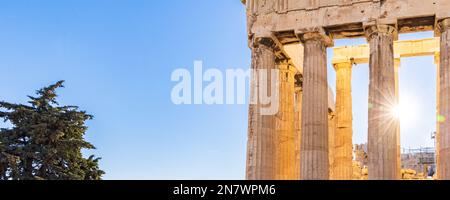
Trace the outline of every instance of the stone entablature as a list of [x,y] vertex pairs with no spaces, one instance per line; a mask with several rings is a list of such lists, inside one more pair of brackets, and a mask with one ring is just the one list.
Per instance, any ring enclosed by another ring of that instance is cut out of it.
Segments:
[[450,1],[446,0],[436,0],[432,1],[424,0],[248,0],[245,1],[248,15],[249,34],[258,37],[264,37],[268,34],[275,33],[282,43],[288,43],[297,42],[296,34],[312,28],[321,27],[334,38],[364,37],[364,28],[369,25],[378,24],[388,24],[395,25],[400,33],[427,30],[433,30],[437,21],[443,19],[450,17]]
[[[398,59],[404,57],[427,56],[434,56],[439,55],[440,49],[440,42],[439,38],[426,38],[428,39],[395,41],[394,44],[394,58]],[[355,64],[369,63],[370,49],[368,44],[363,45],[353,46],[346,46],[333,48],[333,55],[332,62],[333,64],[351,62]]]

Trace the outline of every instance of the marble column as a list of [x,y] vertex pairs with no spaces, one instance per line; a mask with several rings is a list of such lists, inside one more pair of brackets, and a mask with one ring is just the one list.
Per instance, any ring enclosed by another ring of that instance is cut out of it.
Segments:
[[[277,119],[275,115],[266,115],[261,112],[265,106],[261,102],[260,96],[264,88],[269,97],[271,94],[271,77],[270,70],[276,69],[276,58],[273,44],[270,39],[264,38],[254,41],[251,47],[252,49],[252,74],[250,86],[251,88],[251,93],[249,109],[248,141],[247,148],[247,161],[246,178],[250,180],[271,180],[276,179],[275,167],[276,149],[275,137],[276,129],[276,123]],[[262,73],[266,73],[266,79],[261,78]]]
[[295,123],[295,158],[296,156],[294,167],[295,165],[295,174],[296,180],[300,180],[301,179],[300,172],[300,166],[301,168],[300,161],[301,131],[302,111],[302,89],[300,75],[296,75],[295,96],[295,115],[294,119]]
[[301,158],[301,178],[307,180],[324,180],[329,179],[328,134],[328,96],[327,73],[327,64],[326,47],[332,45],[332,40],[328,37],[323,32],[311,32],[305,33],[300,36],[304,45],[303,89],[302,115]]
[[336,123],[335,146],[334,173],[333,179],[342,180],[352,180],[352,157],[353,153],[352,132],[352,99],[351,88],[352,66],[352,62],[346,62],[344,63],[338,63],[333,65],[336,71]]
[[294,78],[296,71],[295,67],[291,65],[285,60],[278,65],[279,69],[279,89],[280,93],[279,104],[279,111],[276,115],[277,120],[276,123],[276,145],[275,143],[276,151],[276,180],[296,180],[296,170],[295,166],[296,160],[295,150],[296,146],[296,136],[294,120],[295,108],[294,109],[295,93],[295,78]]
[[368,160],[369,179],[374,180],[394,180],[400,178],[400,172],[397,167],[397,129],[398,120],[391,112],[396,107],[395,86],[395,79],[393,45],[396,31],[394,26],[386,25],[375,25],[366,27],[366,35],[370,46],[369,73],[370,78],[369,87],[369,105],[368,138]]
[[[397,158],[396,163],[397,167],[396,168],[399,173],[400,173],[398,176],[400,177],[401,176],[401,168],[402,170],[401,161],[401,139],[400,122],[400,118],[397,118],[398,121],[396,129],[397,152]],[[400,101],[399,90],[399,69],[401,65],[401,63],[400,58],[395,58],[394,62],[394,66],[395,86],[395,93],[396,103],[398,106]]]
[[439,75],[440,59],[440,55],[439,53],[435,53],[434,62],[435,60],[436,72],[436,123],[435,142],[435,167],[436,165],[435,171],[436,177],[439,178],[439,170],[440,166],[439,155],[439,125],[442,119],[441,118],[439,114],[439,106],[440,92],[439,87],[440,80]]
[[445,180],[450,180],[450,18],[443,20],[439,22],[439,30],[441,35],[440,40],[440,56],[439,79],[439,116],[440,120],[439,127],[439,132],[437,140],[439,145],[438,153],[439,157],[438,175],[438,179]]

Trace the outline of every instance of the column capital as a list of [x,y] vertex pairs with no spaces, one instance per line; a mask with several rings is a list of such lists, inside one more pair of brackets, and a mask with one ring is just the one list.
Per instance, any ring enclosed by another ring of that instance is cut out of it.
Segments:
[[290,64],[290,60],[288,59],[282,59],[284,60],[279,60],[278,59],[277,64],[281,70],[284,69],[288,69]]
[[441,33],[449,29],[450,27],[450,18],[444,18],[446,19],[439,20],[437,23],[437,29],[439,32],[440,33]]
[[261,46],[264,46],[275,50],[277,47],[276,42],[270,37],[254,37],[256,38],[252,38],[250,47],[251,46],[253,48],[257,48]]
[[254,36],[250,41],[250,48],[265,48],[269,49],[274,52],[277,60],[277,62],[285,60],[288,60],[290,64],[292,62],[289,56],[285,50],[283,44],[281,44],[279,40],[272,34],[267,34],[259,36]]
[[393,35],[395,40],[398,36],[398,33],[396,28],[392,25],[378,24],[376,25],[370,25],[365,27],[364,29],[367,40],[369,40],[375,35]]
[[350,68],[351,70],[353,63],[349,60],[348,62],[344,62],[334,63],[333,66],[336,71],[340,69],[346,69]]
[[334,42],[332,38],[327,34],[323,28],[309,28],[307,29],[302,29],[296,30],[296,34],[300,40],[301,42],[305,43],[312,40],[319,41],[323,42],[326,47],[330,47],[334,46]]
[[293,74],[294,76],[297,72],[297,70],[291,63],[291,61],[287,60],[283,60],[279,61],[277,65],[278,65],[279,70],[286,71],[287,71]]
[[291,72],[295,75],[298,71],[297,69],[290,58],[285,58],[287,59],[280,59],[276,60],[278,68],[281,70],[287,70]]

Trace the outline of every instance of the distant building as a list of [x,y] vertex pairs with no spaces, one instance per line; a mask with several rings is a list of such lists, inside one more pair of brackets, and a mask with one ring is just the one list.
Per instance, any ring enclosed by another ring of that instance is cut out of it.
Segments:
[[423,173],[423,175],[428,176],[432,176],[434,175],[436,171],[435,158],[435,149],[433,148],[427,147],[429,148],[407,149],[402,149],[402,156],[401,154],[402,162],[402,168],[405,169],[410,169],[414,170],[418,173]]
[[[411,171],[412,169],[416,174],[420,174],[425,177],[431,177],[436,173],[435,148],[433,147],[425,147],[427,148],[409,149],[403,148],[402,150],[401,159],[402,169]],[[367,143],[363,144],[358,144],[354,145],[354,160],[363,168],[367,168],[368,164],[367,147]]]

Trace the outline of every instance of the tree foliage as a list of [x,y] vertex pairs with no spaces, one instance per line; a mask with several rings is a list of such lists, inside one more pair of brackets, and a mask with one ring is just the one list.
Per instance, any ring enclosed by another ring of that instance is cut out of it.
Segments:
[[56,83],[36,91],[37,97],[29,96],[29,105],[16,104],[0,101],[0,118],[6,122],[12,124],[11,128],[0,128],[0,180],[99,180],[104,173],[98,166],[99,158],[92,156],[88,158],[84,158],[81,152],[82,149],[94,149],[95,147],[84,139],[84,135],[88,128],[85,124],[86,120],[90,120],[94,117],[83,111],[79,111],[78,106],[59,106],[55,90],[63,86],[64,81],[60,81]]

